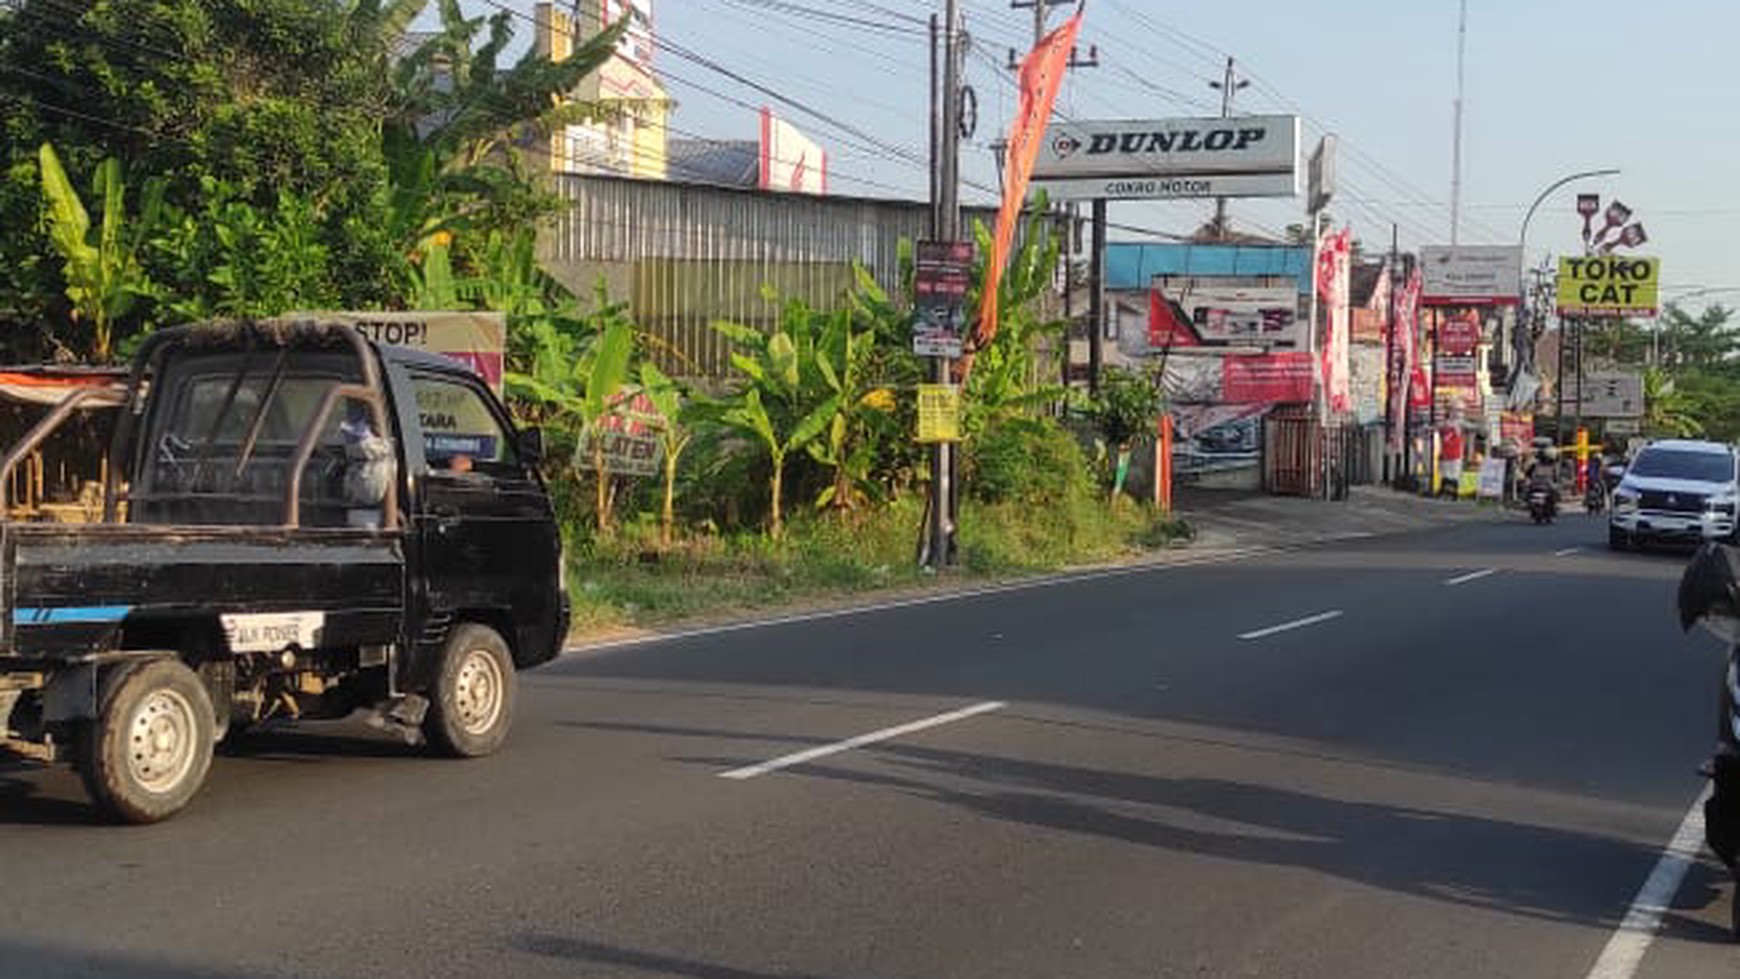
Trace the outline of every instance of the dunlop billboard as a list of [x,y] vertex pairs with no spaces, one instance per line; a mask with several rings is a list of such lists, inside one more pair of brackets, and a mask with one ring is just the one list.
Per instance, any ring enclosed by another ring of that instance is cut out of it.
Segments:
[[1658,301],[1660,264],[1657,258],[1605,255],[1586,257],[1560,257],[1557,281],[1557,312],[1562,316],[1657,316],[1659,309]]

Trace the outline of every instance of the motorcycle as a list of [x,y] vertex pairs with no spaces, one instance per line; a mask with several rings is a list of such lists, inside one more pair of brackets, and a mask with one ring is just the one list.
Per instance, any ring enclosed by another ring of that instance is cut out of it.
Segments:
[[1526,500],[1531,519],[1537,525],[1551,523],[1555,519],[1557,506],[1556,491],[1549,485],[1539,482],[1533,482],[1527,487]]
[[[1683,574],[1677,591],[1681,627],[1688,630],[1695,624],[1702,625],[1725,640],[1727,663],[1720,699],[1715,752],[1699,771],[1712,783],[1704,807],[1706,844],[1728,869],[1740,880],[1740,705],[1740,576],[1740,551],[1726,545],[1707,543],[1701,547]],[[1740,940],[1740,899],[1730,903],[1731,931]]]
[[1591,480],[1587,489],[1584,502],[1586,512],[1593,514],[1600,514],[1605,511],[1608,497],[1608,492],[1603,480]]

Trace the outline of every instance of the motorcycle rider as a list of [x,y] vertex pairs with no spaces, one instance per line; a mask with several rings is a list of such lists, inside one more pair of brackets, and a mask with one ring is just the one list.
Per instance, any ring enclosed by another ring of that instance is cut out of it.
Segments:
[[1608,494],[1602,456],[1598,453],[1594,453],[1589,456],[1585,468],[1586,491],[1585,496],[1585,507],[1588,512],[1597,513],[1604,511]]
[[1559,501],[1557,483],[1558,450],[1550,445],[1538,447],[1535,459],[1529,466],[1524,496],[1525,500],[1537,490],[1545,490],[1549,505],[1555,512]]

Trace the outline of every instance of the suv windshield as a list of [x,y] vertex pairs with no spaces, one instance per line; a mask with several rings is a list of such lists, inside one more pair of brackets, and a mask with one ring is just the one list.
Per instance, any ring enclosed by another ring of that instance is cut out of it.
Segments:
[[1710,482],[1731,482],[1735,477],[1733,457],[1723,453],[1651,449],[1643,452],[1631,467],[1631,474],[1642,477],[1668,478]]

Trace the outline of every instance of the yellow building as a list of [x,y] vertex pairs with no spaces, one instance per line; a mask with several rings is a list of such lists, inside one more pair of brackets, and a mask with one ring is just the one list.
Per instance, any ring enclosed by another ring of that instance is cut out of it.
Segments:
[[582,0],[574,6],[541,3],[536,6],[537,52],[557,61],[568,57],[576,46],[622,16],[631,18],[631,26],[614,56],[598,71],[585,78],[570,96],[575,100],[615,108],[600,119],[571,124],[551,135],[549,151],[550,172],[604,174],[662,180],[667,178],[667,125],[674,104],[651,70],[653,47],[651,0]]

